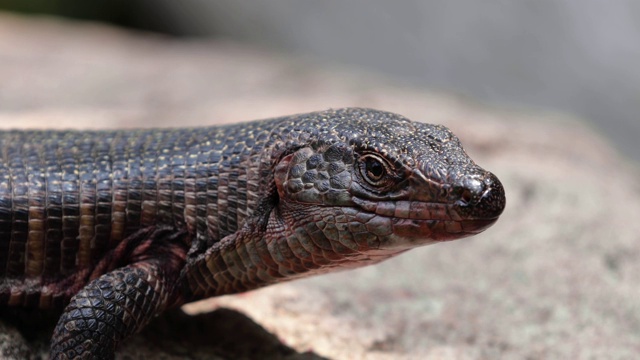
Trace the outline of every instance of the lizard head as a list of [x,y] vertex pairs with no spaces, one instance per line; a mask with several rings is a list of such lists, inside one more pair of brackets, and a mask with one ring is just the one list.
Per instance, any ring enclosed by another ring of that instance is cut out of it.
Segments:
[[337,253],[397,253],[421,245],[460,238],[479,233],[495,223],[505,206],[504,189],[496,176],[475,164],[465,152],[458,138],[444,126],[413,122],[397,114],[367,109],[348,108],[312,114],[308,119],[300,118],[295,123],[310,129],[296,132],[297,149],[280,158],[274,175],[279,197],[279,213],[301,242]]

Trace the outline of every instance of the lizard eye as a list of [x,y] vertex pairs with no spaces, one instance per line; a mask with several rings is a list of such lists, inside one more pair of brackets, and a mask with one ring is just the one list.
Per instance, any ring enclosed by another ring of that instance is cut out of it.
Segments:
[[364,180],[373,186],[380,187],[388,185],[390,179],[388,177],[390,165],[383,159],[378,156],[371,154],[367,154],[360,158],[360,172]]

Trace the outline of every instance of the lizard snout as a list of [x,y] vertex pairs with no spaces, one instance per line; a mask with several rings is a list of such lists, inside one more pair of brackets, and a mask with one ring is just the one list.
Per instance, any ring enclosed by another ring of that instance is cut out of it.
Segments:
[[457,197],[455,204],[458,214],[465,219],[496,219],[503,211],[506,205],[504,188],[498,178],[490,172],[486,172],[483,177],[469,176],[461,178],[455,187],[453,192]]

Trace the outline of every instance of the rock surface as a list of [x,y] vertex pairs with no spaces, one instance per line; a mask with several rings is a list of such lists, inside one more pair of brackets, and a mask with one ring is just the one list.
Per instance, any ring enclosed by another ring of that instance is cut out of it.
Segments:
[[[397,112],[415,120],[445,124],[461,138],[472,158],[503,180],[507,195],[507,208],[499,223],[478,237],[414,250],[380,265],[278,285],[245,294],[206,300],[183,307],[190,319],[177,315],[161,317],[147,330],[124,344],[117,358],[204,359],[257,358],[288,359],[411,359],[636,358],[640,352],[640,184],[637,170],[612,150],[611,146],[576,119],[552,113],[535,113],[485,107],[465,99],[404,87],[371,74],[335,68],[230,43],[183,41],[153,35],[132,33],[97,25],[0,14],[0,128],[82,128],[190,126],[226,123],[343,106],[365,106]],[[7,321],[0,323],[0,358],[37,358],[45,355],[46,335],[27,340]]]

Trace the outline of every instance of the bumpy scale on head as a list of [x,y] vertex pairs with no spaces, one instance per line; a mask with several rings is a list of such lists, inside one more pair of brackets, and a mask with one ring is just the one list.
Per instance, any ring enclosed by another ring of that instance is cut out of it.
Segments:
[[476,165],[464,151],[457,137],[444,126],[413,122],[396,114],[365,109],[343,109],[321,113],[315,121],[308,119],[306,128],[315,127],[305,144],[281,160],[276,169],[276,178],[282,211],[291,228],[307,228],[306,239],[327,244],[339,243],[359,254],[393,250],[398,251],[438,241],[454,239],[479,233],[495,222],[505,205],[503,188],[495,176]]

